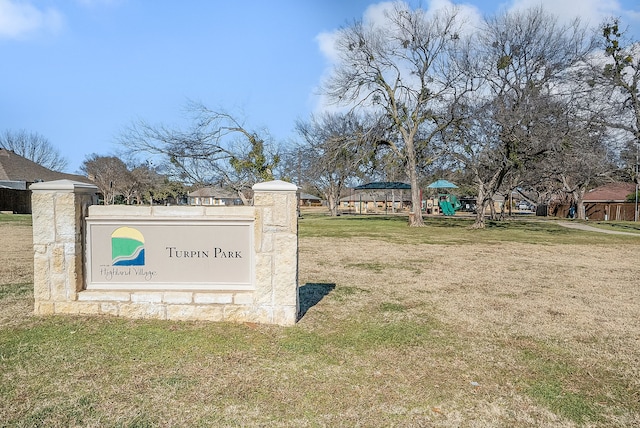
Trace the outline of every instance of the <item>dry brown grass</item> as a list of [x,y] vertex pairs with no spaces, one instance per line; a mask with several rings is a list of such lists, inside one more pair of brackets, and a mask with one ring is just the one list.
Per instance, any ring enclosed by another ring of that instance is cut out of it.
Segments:
[[0,222],[0,284],[25,283],[30,283],[33,279],[33,270],[28,267],[33,264],[32,237],[32,233],[30,224],[6,222]]
[[[23,312],[30,296],[0,298],[0,309],[14,315],[0,318],[0,348],[5,343],[9,349],[0,354],[0,417],[19,427],[35,422],[58,426],[357,426],[376,427],[399,426],[522,426],[640,426],[640,314],[638,253],[640,238],[591,235],[572,231],[557,242],[530,243],[464,238],[471,231],[430,230],[428,226],[415,233],[427,236],[445,232],[445,238],[428,242],[418,236],[400,244],[374,234],[348,238],[320,236],[300,238],[300,292],[314,303],[295,327],[242,326],[78,318],[36,318]],[[10,278],[29,278],[30,263]],[[29,247],[31,237],[10,239]],[[25,228],[11,234],[29,234]]]
[[32,293],[33,271],[32,229],[30,221],[22,220],[23,221],[0,222],[0,297],[2,304],[0,312],[0,326],[7,327],[18,324],[22,320],[33,312],[33,300],[28,297]]
[[[448,389],[447,400],[436,404],[440,414],[447,416],[447,423],[482,426],[506,424],[505,419],[523,425],[571,425],[570,421],[562,421],[522,392],[521,378],[529,375],[522,359],[532,354],[544,360],[561,354],[575,365],[569,378],[579,390],[593,390],[606,395],[609,382],[622,379],[631,402],[640,400],[640,302],[637,296],[640,280],[637,262],[640,241],[623,245],[598,244],[594,235],[595,245],[536,245],[513,243],[486,246],[396,245],[369,239],[355,239],[338,243],[332,237],[301,242],[301,273],[304,281],[321,275],[331,266],[331,277],[337,279],[337,287],[358,287],[357,296],[341,306],[327,299],[313,308],[301,323],[313,323],[321,319],[348,318],[360,311],[365,312],[389,302],[397,303],[406,309],[400,316],[415,319],[434,317],[467,346],[453,354],[451,359],[419,358],[420,372],[442,378],[426,387],[432,391],[435,385],[440,393]],[[633,426],[640,423],[639,407],[634,407],[636,412],[608,420],[605,425]],[[472,394],[466,386],[475,381],[480,385]]]

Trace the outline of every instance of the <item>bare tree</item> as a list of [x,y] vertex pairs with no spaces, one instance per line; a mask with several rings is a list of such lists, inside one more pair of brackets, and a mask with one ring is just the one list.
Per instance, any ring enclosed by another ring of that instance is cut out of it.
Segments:
[[609,123],[612,127],[626,131],[632,136],[633,144],[640,144],[640,41],[633,42],[629,41],[624,45],[624,34],[619,30],[619,21],[615,20],[610,23],[603,25],[604,50],[607,60],[603,70],[602,77],[597,83],[618,90],[616,91],[608,91],[612,96],[611,101],[620,108],[619,120]]
[[53,171],[63,171],[68,165],[68,160],[61,156],[58,150],[50,143],[46,137],[34,132],[28,132],[24,130],[16,131],[5,130],[0,136],[0,147],[14,152],[17,154]]
[[273,171],[279,161],[279,155],[260,133],[249,130],[233,116],[223,111],[214,111],[199,103],[189,103],[188,110],[192,115],[192,126],[186,130],[173,129],[162,125],[152,125],[143,121],[132,124],[122,132],[118,139],[121,145],[133,153],[143,153],[159,157],[169,175],[181,181],[195,185],[222,183],[237,190],[240,197],[245,199],[242,190],[253,185],[256,181],[273,179]]
[[[619,20],[614,19],[602,25],[600,43],[601,51],[590,58],[590,62],[579,71],[585,73],[589,87],[584,98],[584,109],[589,112],[596,122],[608,128],[611,135],[611,141],[617,141],[619,145],[617,148],[625,175],[640,185],[640,175],[638,171],[640,152],[640,41],[629,39],[621,28]],[[638,219],[638,210],[634,216]]]
[[409,10],[405,3],[396,3],[386,15],[386,21],[380,25],[358,22],[340,30],[336,45],[339,61],[323,88],[329,99],[337,103],[379,111],[387,116],[397,137],[387,139],[390,147],[405,167],[410,182],[413,214],[410,225],[415,226],[423,225],[418,174],[418,153],[433,141],[436,136],[455,121],[454,108],[455,102],[468,88],[457,88],[459,74],[452,60],[461,47],[460,37],[462,24],[455,11],[441,11],[431,16],[421,9]]
[[156,201],[163,204],[179,204],[181,199],[186,199],[187,194],[188,192],[186,187],[180,182],[170,180],[168,177],[159,175],[152,180],[152,187],[147,188],[142,195],[143,200],[148,199],[152,203],[156,203]]
[[[254,184],[261,181],[270,181],[275,179],[274,171],[280,163],[281,157],[279,151],[271,145],[268,145],[263,138],[254,132],[249,132],[244,129],[239,129],[237,132],[241,133],[244,137],[239,143],[233,146],[232,152],[233,154],[229,160],[232,169],[222,168],[219,172],[220,176],[225,184],[236,192],[246,206],[249,202],[246,197],[244,190],[249,188]],[[269,135],[265,130],[262,135]]]
[[484,210],[491,203],[495,194],[517,184],[508,177],[517,171],[551,153],[554,145],[558,147],[575,137],[571,134],[577,129],[568,115],[572,112],[568,107],[571,90],[566,83],[571,67],[585,59],[592,46],[587,30],[578,20],[566,25],[561,25],[556,18],[539,7],[520,12],[509,12],[487,19],[484,26],[478,34],[477,47],[479,58],[478,76],[486,82],[476,104],[473,131],[460,134],[461,141],[456,154],[474,172],[474,179],[477,190],[477,214],[474,228],[484,228]]
[[551,128],[553,133],[548,138],[545,155],[537,159],[533,159],[525,170],[522,182],[524,186],[537,190],[544,198],[543,202],[550,202],[555,199],[575,207],[578,218],[584,218],[583,196],[591,188],[613,180],[619,168],[617,151],[611,141],[612,137],[605,126],[599,125],[597,120],[588,120],[589,116],[579,112],[572,111],[570,107],[565,106],[557,114],[557,124]]
[[375,124],[372,119],[359,118],[353,113],[346,114],[326,114],[319,117],[312,117],[309,122],[298,121],[296,126],[297,132],[304,138],[304,144],[297,148],[293,154],[297,159],[300,173],[304,179],[304,183],[311,186],[327,200],[330,213],[333,217],[337,215],[340,194],[349,180],[355,178],[372,159],[374,149],[373,146],[378,139]]
[[86,158],[80,168],[82,172],[86,174],[88,178],[94,182],[103,196],[105,205],[114,204],[117,195],[121,195],[130,201],[130,197],[133,195],[135,184],[136,183],[125,163],[117,157],[113,156],[104,156],[93,154]]

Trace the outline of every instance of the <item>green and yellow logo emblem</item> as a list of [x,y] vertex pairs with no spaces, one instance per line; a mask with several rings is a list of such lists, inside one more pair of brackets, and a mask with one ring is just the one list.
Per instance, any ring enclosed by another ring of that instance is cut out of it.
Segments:
[[112,254],[112,266],[143,266],[145,263],[145,256],[144,237],[141,232],[134,228],[130,227],[120,227],[111,234]]

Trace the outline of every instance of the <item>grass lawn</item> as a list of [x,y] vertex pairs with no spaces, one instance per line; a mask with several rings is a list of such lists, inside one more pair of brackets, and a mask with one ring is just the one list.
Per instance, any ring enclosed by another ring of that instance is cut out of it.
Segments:
[[640,233],[640,222],[626,221],[590,221],[585,223],[592,226],[610,230]]
[[407,228],[406,218],[306,215],[300,221],[300,300],[303,316],[294,327],[132,320],[104,317],[33,317],[31,225],[29,216],[0,216],[0,427],[183,427],[237,426],[314,427],[437,427],[640,426],[640,265],[640,237],[567,230],[551,222],[524,220],[489,223],[485,230],[470,230],[471,219],[428,218],[424,228]]

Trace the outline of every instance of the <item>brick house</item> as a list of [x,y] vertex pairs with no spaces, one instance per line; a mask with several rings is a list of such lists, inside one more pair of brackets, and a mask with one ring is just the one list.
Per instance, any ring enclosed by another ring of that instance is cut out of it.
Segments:
[[629,195],[633,195],[636,190],[636,183],[616,182],[607,184],[591,190],[586,193],[583,199],[586,217],[590,220],[598,220],[602,221],[615,220],[635,221],[635,201],[627,199]]
[[21,214],[31,214],[31,192],[29,188],[30,185],[37,182],[59,180],[64,179],[88,183],[92,182],[84,176],[53,171],[42,166],[9,150],[0,148],[0,211]]

